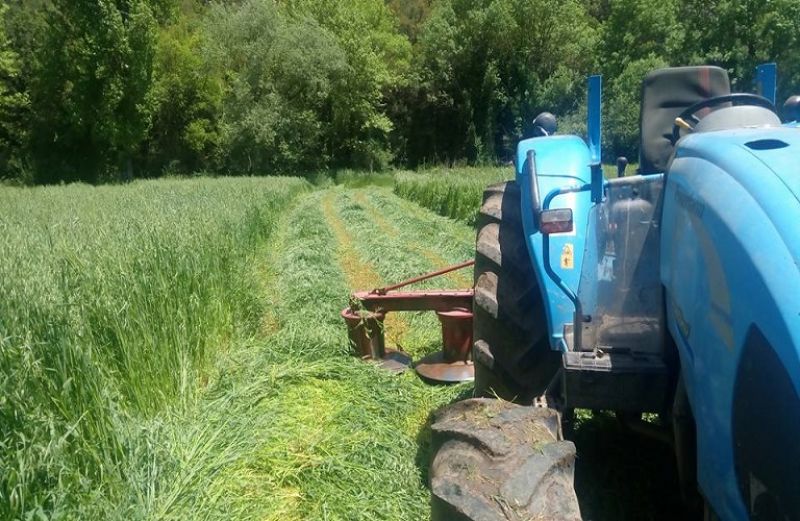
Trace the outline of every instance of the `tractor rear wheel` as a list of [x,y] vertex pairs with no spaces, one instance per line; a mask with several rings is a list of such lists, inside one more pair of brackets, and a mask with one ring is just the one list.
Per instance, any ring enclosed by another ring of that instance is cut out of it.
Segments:
[[557,411],[549,409],[522,406],[492,399],[469,399],[449,406],[435,413],[432,426],[432,448],[435,455],[431,465],[431,521],[489,521],[533,519],[569,521],[580,521],[580,513],[573,485],[574,464],[576,455],[574,443],[562,439]]
[[550,349],[544,307],[535,272],[528,253],[521,217],[521,196],[518,183],[512,181],[490,186],[484,192],[482,206],[478,215],[474,280],[475,284],[473,331],[474,344],[475,392],[476,396],[498,396],[506,400],[524,404],[529,403],[544,392],[559,367],[560,355]]

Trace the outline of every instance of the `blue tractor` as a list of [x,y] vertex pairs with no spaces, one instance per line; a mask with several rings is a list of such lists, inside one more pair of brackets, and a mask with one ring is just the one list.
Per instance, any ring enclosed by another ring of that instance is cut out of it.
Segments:
[[[555,134],[555,120],[546,114],[537,119],[537,136],[518,143],[515,180],[486,188],[479,218],[476,246],[473,352],[476,393],[543,407],[519,407],[482,399],[466,400],[436,414],[433,425],[432,499],[433,519],[581,519],[571,479],[576,448],[561,435],[573,409],[612,410],[631,427],[660,436],[673,444],[683,491],[702,500],[707,519],[800,521],[800,133],[796,122],[782,123],[774,106],[774,72],[764,95],[731,93],[727,72],[716,66],[666,68],[651,72],[642,83],[639,166],[636,175],[605,179],[600,164],[601,77],[589,78],[589,138]],[[643,421],[643,413],[656,413],[658,421]],[[796,104],[785,110],[796,121]]]

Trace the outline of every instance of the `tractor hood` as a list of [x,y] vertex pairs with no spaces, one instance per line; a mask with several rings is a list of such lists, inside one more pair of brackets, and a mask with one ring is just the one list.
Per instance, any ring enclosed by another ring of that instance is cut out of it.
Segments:
[[678,143],[676,157],[697,157],[712,162],[744,183],[768,175],[777,176],[800,204],[800,128],[786,127],[773,128],[750,128],[702,133],[689,135]]
[[705,494],[717,496],[720,518],[735,520],[754,519],[751,510],[766,493],[770,503],[800,512],[796,485],[800,480],[799,421],[800,403],[800,226],[800,129],[779,126],[702,132],[688,135],[677,143],[675,157],[667,173],[661,239],[661,277],[666,289],[671,332],[680,349],[683,366],[691,376],[685,379],[697,422],[699,458],[698,479]]
[[677,156],[693,155],[704,158],[722,167],[726,171],[735,176],[751,176],[776,175],[800,203],[800,129],[788,127],[776,127],[771,129],[758,128],[742,129],[702,133],[688,136],[679,144]]
[[675,158],[694,158],[710,162],[736,179],[758,202],[773,222],[796,259],[800,259],[800,243],[797,239],[797,223],[800,216],[800,128],[776,127],[772,128],[753,128],[729,130],[692,134],[685,137],[677,144]]

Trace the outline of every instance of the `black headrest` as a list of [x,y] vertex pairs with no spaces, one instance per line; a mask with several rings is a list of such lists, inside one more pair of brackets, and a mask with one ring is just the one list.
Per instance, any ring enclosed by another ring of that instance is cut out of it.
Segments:
[[642,91],[640,121],[640,173],[645,174],[664,172],[673,150],[672,131],[675,118],[684,110],[693,104],[704,99],[730,94],[730,82],[726,71],[716,66],[695,66],[659,69],[649,73],[642,83]]

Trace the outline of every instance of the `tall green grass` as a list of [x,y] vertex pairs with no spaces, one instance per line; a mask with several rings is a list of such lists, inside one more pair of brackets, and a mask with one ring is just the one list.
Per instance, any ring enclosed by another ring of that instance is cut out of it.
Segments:
[[[416,172],[400,172],[394,176],[394,193],[406,199],[414,202],[439,214],[473,225],[482,201],[482,195],[485,188],[491,184],[513,179],[515,174],[512,166],[504,167],[479,167],[437,168]],[[616,165],[604,164],[603,171],[606,178],[615,178],[617,173]],[[626,169],[626,175],[635,175],[639,164],[629,164]]]
[[391,171],[379,172],[359,171],[346,169],[337,171],[334,174],[335,184],[344,186],[348,188],[361,188],[369,186],[382,186],[391,187],[394,183],[394,172]]
[[[211,377],[211,360],[234,341],[251,335],[259,325],[263,309],[250,263],[254,251],[265,242],[285,206],[308,185],[297,179],[273,178],[142,182],[122,187],[72,186],[39,188],[0,188],[0,362],[0,518],[108,517],[110,508],[124,513],[136,472],[155,467],[131,462],[153,458],[160,448],[148,446],[162,426],[151,421],[164,408],[179,411]],[[138,490],[143,502],[156,491]]]
[[462,221],[470,225],[474,224],[482,199],[483,192],[487,185],[514,178],[514,168],[509,167],[482,167],[438,168],[417,172],[401,172],[395,175],[394,193],[401,197],[410,200],[441,215]]

